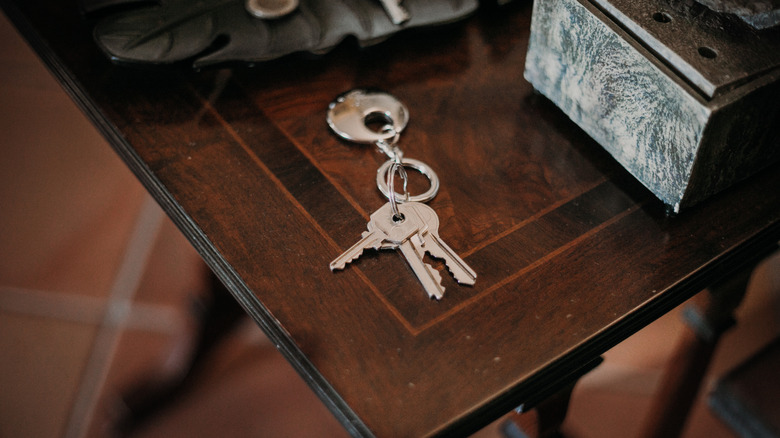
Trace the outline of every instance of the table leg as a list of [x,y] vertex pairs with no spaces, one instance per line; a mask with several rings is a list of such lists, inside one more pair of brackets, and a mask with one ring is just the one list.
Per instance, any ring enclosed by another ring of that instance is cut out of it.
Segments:
[[642,438],[667,438],[679,436],[685,424],[689,412],[696,398],[704,376],[721,335],[735,324],[734,313],[744,297],[750,275],[753,270],[752,264],[749,268],[727,280],[713,286],[696,296],[693,303],[683,311],[687,328],[678,341],[675,351],[662,379],[659,390],[655,396],[640,436]]
[[577,381],[571,383],[529,411],[521,413],[514,411],[503,425],[502,431],[507,438],[546,438],[561,437],[560,428],[566,416],[572,392]]
[[545,389],[540,391],[511,413],[502,426],[502,433],[509,438],[550,438],[562,436],[559,430],[567,414],[572,391],[580,378],[594,369],[604,360],[600,356],[579,367],[573,369],[562,378]]

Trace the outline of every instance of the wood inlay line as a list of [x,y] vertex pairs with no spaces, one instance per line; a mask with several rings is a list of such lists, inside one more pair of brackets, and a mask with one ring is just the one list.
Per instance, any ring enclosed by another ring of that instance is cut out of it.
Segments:
[[269,121],[295,146],[323,176],[360,215],[368,222],[370,214],[348,193],[344,187],[333,179],[325,170],[316,159],[316,158],[297,142],[293,136],[274,121],[273,119],[269,118]]
[[[339,254],[342,250],[338,245],[285,186],[282,182],[260,158],[255,153],[227,120],[225,120],[217,110],[207,101],[202,98],[196,91],[195,93],[202,103],[212,114],[226,130],[228,133],[249,156],[256,165],[266,174],[282,193],[285,198],[300,212],[313,227],[329,244],[334,250],[334,254]],[[390,312],[404,327],[408,331],[413,334],[415,329],[386,298],[362,271],[353,265],[350,269],[355,270],[358,276],[369,288],[372,292],[385,306]]]
[[451,308],[437,317],[432,319],[423,325],[416,327],[416,334],[422,333],[453,315],[458,313],[502,287],[514,281],[539,266],[554,258],[560,254],[576,246],[584,240],[594,235],[633,212],[640,208],[648,201],[645,201],[634,205],[622,212],[605,221],[569,242],[550,252],[542,257],[492,285],[481,292]]
[[[325,170],[316,158],[305,148],[285,129],[273,118],[259,108],[255,107],[256,111],[265,115],[267,119],[275,128],[279,132],[307,159],[346,201],[368,222],[370,213],[363,208],[349,193],[344,187],[331,177],[329,173]],[[243,95],[249,95],[245,88],[241,83],[241,81],[233,79],[232,82],[235,86],[243,91]]]
[[[415,326],[400,312],[362,271],[355,266],[351,267],[361,280],[382,303],[387,310],[411,335],[416,336],[436,325],[475,303],[499,288],[513,281],[543,263],[574,246],[637,208],[636,205],[602,223],[568,243],[556,249],[470,298],[462,302],[420,326]],[[287,188],[268,166],[263,162],[241,136],[210,102],[202,98],[199,93],[195,92],[202,103],[214,116],[229,134],[279,189],[283,194],[329,244],[337,254],[342,250],[336,242]],[[495,243],[571,201],[594,189],[607,181],[606,177],[600,179],[581,192],[561,200],[540,211],[499,234],[464,252],[464,258]],[[346,192],[344,188],[330,178],[316,159],[291,137],[288,132],[269,119],[274,127],[297,149],[356,210],[368,220],[365,211]]]
[[[411,335],[416,336],[469,306],[501,287],[509,283],[535,267],[577,244],[583,239],[602,229],[632,210],[632,208],[594,228],[565,245],[557,249],[472,297],[464,301],[421,326],[414,326],[403,315],[359,268],[352,266],[359,278],[384,305],[393,316]],[[225,128],[227,132],[281,191],[284,195],[317,231],[320,235],[325,238],[336,253],[342,250],[335,241],[286,187],[270,168],[266,165],[232,126],[213,106],[210,102],[195,92],[204,106]],[[540,211],[499,234],[464,252],[464,258],[495,243],[571,201],[594,189],[605,182],[608,178],[601,178],[581,192],[561,200]],[[289,141],[364,218],[368,220],[367,214],[357,203],[340,185],[329,177],[317,160],[292,138],[288,132],[269,119],[274,127]]]
[[465,259],[476,252],[489,246],[499,241],[509,235],[544,216],[560,207],[590,191],[607,181],[606,176],[596,181],[590,186],[578,193],[562,199],[541,210],[502,232],[464,251],[459,257]]

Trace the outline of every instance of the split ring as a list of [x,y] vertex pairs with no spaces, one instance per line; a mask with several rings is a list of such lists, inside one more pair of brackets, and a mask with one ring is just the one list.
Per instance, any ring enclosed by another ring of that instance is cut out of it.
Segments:
[[[408,168],[416,170],[426,177],[430,183],[430,188],[422,194],[411,196],[407,200],[405,195],[395,192],[395,202],[402,203],[406,201],[417,202],[427,202],[434,198],[438,192],[439,188],[439,179],[435,172],[426,164],[418,160],[409,158],[402,158],[401,163],[404,168]],[[388,160],[380,166],[377,172],[377,186],[384,196],[390,199],[390,190],[387,183],[387,173],[392,167],[394,160]]]

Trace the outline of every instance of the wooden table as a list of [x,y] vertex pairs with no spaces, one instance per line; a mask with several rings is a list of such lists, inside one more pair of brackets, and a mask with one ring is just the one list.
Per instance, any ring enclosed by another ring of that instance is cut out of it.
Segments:
[[[185,69],[136,69],[112,65],[91,41],[91,24],[80,17],[74,1],[3,0],[1,5],[67,89],[239,301],[349,431],[354,435],[405,436],[473,432],[521,403],[533,402],[555,391],[588,362],[711,283],[765,254],[780,238],[780,173],[777,165],[672,219],[658,201],[522,78],[531,12],[530,2],[519,1],[498,12],[483,11],[461,23],[442,29],[398,36],[366,51],[346,45],[321,58],[294,57],[258,66],[192,72]],[[359,238],[371,213],[385,202],[374,185],[375,171],[384,158],[372,146],[347,145],[327,130],[324,110],[335,96],[357,86],[378,86],[398,96],[410,109],[411,121],[400,142],[407,156],[429,163],[441,177],[441,191],[429,205],[439,213],[441,236],[479,273],[475,287],[460,287],[445,273],[446,296],[440,302],[429,300],[399,253],[367,253],[342,272],[332,273],[327,264]]]

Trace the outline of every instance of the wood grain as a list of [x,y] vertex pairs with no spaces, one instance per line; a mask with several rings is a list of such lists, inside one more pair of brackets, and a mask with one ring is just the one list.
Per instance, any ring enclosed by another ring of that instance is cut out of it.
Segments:
[[[415,436],[470,433],[522,402],[556,391],[577,369],[706,286],[766,252],[780,237],[780,173],[777,166],[676,217],[666,217],[664,207],[600,148],[522,79],[531,10],[530,3],[519,1],[499,11],[484,10],[468,20],[445,28],[400,35],[372,49],[360,50],[347,44],[322,58],[292,57],[251,68],[241,66],[195,72],[179,69],[143,70],[113,65],[93,46],[89,22],[78,15],[75,2],[2,0],[1,5],[76,100],[239,301],[351,433],[356,435]],[[392,252],[367,253],[342,272],[330,273],[328,263],[360,237],[369,214],[384,203],[373,181],[382,157],[371,147],[346,144],[328,131],[324,118],[327,105],[339,93],[358,86],[379,86],[404,100],[412,119],[400,142],[407,156],[429,163],[441,177],[442,190],[430,204],[439,214],[441,237],[479,273],[475,287],[461,287],[443,272],[446,295],[441,302],[430,301],[399,254]]]

